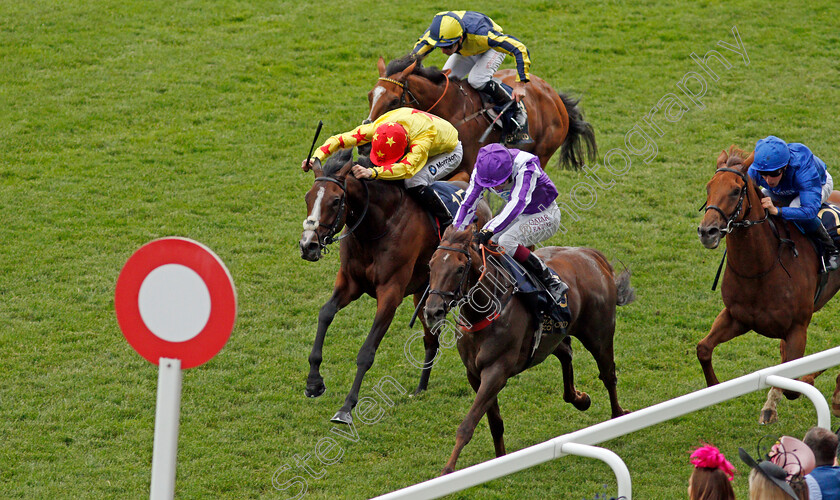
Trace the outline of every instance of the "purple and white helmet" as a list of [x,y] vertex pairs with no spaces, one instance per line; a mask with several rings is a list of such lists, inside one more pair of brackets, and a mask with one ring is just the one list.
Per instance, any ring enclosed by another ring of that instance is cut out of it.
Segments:
[[506,147],[498,143],[494,143],[485,146],[480,149],[477,154],[475,166],[475,181],[477,185],[485,188],[489,188],[497,186],[505,182],[511,176],[513,165],[513,155]]

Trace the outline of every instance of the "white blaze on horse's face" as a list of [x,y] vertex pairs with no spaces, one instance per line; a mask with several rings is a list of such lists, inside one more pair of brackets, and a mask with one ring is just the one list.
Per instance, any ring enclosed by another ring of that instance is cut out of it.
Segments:
[[[376,104],[379,99],[385,92],[385,88],[381,86],[377,86],[372,90],[371,106],[370,104],[371,113],[376,108]],[[370,122],[374,120],[370,113],[366,121],[366,122]]]
[[321,203],[325,193],[325,187],[319,187],[315,202],[314,200],[312,211],[303,222],[303,227],[304,231],[315,231],[320,223],[321,211]]

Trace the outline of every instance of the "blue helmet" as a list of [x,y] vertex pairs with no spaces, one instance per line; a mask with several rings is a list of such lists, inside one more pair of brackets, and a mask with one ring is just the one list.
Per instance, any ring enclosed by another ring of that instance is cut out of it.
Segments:
[[753,166],[758,172],[768,172],[775,171],[784,167],[788,164],[790,157],[790,152],[787,143],[777,137],[771,135],[758,141],[755,148]]

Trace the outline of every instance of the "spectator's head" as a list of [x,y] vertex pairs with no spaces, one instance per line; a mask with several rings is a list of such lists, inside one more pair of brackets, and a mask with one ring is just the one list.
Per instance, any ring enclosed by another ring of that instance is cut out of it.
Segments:
[[813,452],[804,442],[789,436],[783,436],[773,446],[768,454],[766,460],[757,461],[750,456],[743,448],[739,448],[739,455],[742,461],[752,468],[749,478],[751,500],[802,500],[808,498],[808,489],[803,477],[812,471],[815,463]]
[[689,479],[688,491],[690,500],[734,500],[735,496],[731,483],[735,468],[716,447],[710,445],[706,445],[699,448],[692,453],[690,460],[695,467]]
[[819,427],[812,427],[806,434],[804,438],[804,442],[814,453],[816,466],[832,465],[837,454],[838,440],[838,436],[829,430]]

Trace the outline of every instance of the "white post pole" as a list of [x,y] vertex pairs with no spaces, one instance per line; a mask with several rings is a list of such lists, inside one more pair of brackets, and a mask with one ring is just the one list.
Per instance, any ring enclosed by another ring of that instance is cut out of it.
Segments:
[[170,500],[174,498],[174,494],[180,410],[182,380],[181,359],[160,358],[156,409],[150,496],[150,500]]

